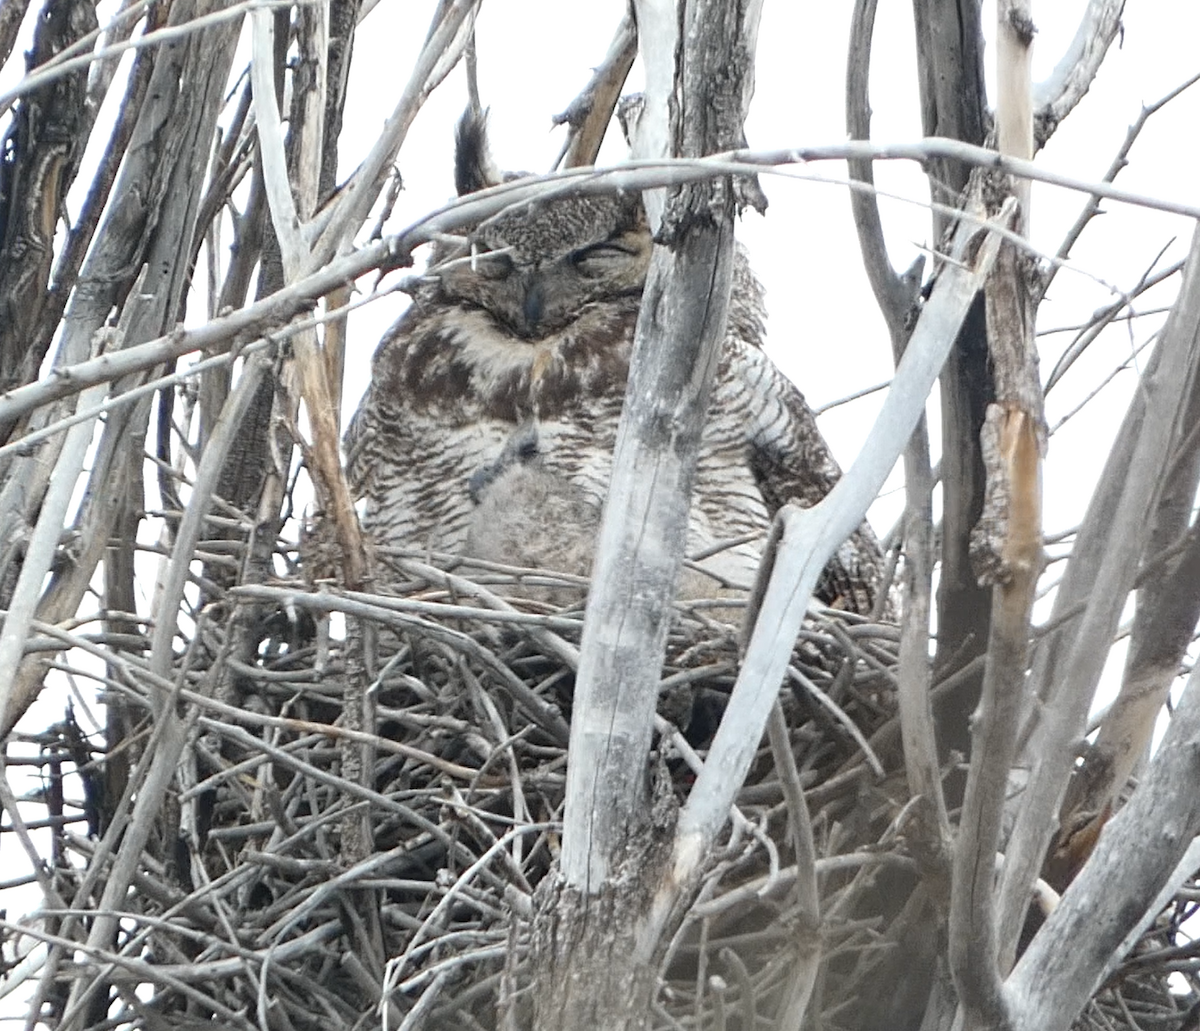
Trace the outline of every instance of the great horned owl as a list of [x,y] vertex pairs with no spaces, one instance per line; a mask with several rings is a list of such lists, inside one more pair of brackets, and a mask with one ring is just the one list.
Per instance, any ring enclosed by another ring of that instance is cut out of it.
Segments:
[[[547,467],[536,423],[531,420],[518,427],[502,450],[498,459],[478,469],[469,479],[469,491],[475,504],[462,553],[463,557],[566,573],[585,578],[590,574],[603,509],[587,491]],[[680,601],[744,596],[744,590],[728,586],[715,568],[706,569],[701,562],[691,562],[682,570],[676,594]],[[582,602],[585,591],[569,583],[552,587],[522,583],[514,593],[564,606]],[[736,609],[721,609],[708,613],[730,621],[737,619]]]
[[[474,504],[462,553],[466,557],[583,576],[589,574],[602,511],[593,497],[569,480],[546,469],[536,423],[530,420],[518,427],[495,461],[480,467],[469,479],[469,492]],[[580,603],[584,592],[567,586],[551,588],[522,586],[521,594],[563,606]]]
[[[373,541],[502,560],[548,568],[576,551],[581,525],[593,534],[607,489],[641,294],[653,244],[637,198],[625,196],[563,196],[505,213],[475,228],[470,256],[436,255],[428,276],[415,290],[411,306],[384,337],[374,356],[371,384],[346,434],[350,477],[357,494],[367,500],[363,526]],[[697,463],[687,546],[719,584],[747,586],[753,581],[760,545],[775,511],[788,500],[811,506],[825,495],[841,474],[803,397],[762,352],[764,310],[761,289],[738,251],[724,348]],[[816,594],[826,603],[866,613],[874,602],[881,568],[879,545],[866,523],[842,547],[824,573]],[[456,183],[461,194],[499,182],[488,157],[482,120],[466,115],[457,132]],[[499,460],[507,447],[511,459],[524,425],[536,426],[536,464]],[[513,538],[527,533],[533,536],[516,548]],[[513,497],[529,503],[518,512]]]

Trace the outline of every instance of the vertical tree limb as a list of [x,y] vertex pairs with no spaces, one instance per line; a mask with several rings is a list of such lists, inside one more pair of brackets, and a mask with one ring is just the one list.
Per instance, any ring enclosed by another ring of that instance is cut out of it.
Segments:
[[616,871],[613,865],[645,816],[645,772],[661,662],[677,578],[682,561],[695,460],[703,419],[725,332],[725,317],[732,271],[732,225],[689,229],[675,252],[656,250],[644,292],[637,338],[595,567],[604,571],[590,592],[573,710],[562,869],[567,885],[593,893]]
[[933,563],[935,550],[932,498],[933,481],[926,423],[923,415],[904,452],[906,500],[904,538],[903,610],[899,658],[899,711],[907,780],[911,795],[925,797],[932,806],[939,840],[925,843],[933,848],[938,866],[947,857],[950,843],[950,828],[942,785],[931,700],[931,674],[929,650]]
[[1100,731],[1070,783],[1060,819],[1061,827],[1046,877],[1061,891],[1088,855],[1077,846],[1087,842],[1104,821],[1150,743],[1154,727],[1191,642],[1200,614],[1200,527],[1188,525],[1200,474],[1200,368],[1191,368],[1186,403],[1175,428],[1170,467],[1164,473],[1162,489],[1143,556],[1135,613],[1121,686],[1100,727]]
[[[55,232],[82,157],[88,128],[85,102],[87,71],[81,68],[21,97],[11,129],[0,144],[0,393],[35,379],[50,341],[40,342],[33,332],[47,299]],[[37,21],[32,49],[27,58],[30,72],[48,62],[96,27],[96,13],[92,0],[48,0]],[[0,442],[12,427],[0,424]]]
[[[1030,82],[1034,28],[1030,0],[999,0],[997,11],[997,69],[998,95],[996,106],[997,145],[1000,154],[1027,160],[1033,157],[1033,113]],[[1030,222],[1030,181],[1016,178],[1011,187],[1020,207],[1018,230],[1026,233]]]
[[[949,930],[949,958],[967,1029],[996,1027],[1004,1020],[994,863],[1000,844],[1010,768],[1015,753],[1020,716],[1023,709],[1031,612],[1042,564],[1041,507],[1041,471],[1046,435],[1034,337],[1034,306],[1027,260],[1011,243],[1004,244],[986,290],[988,339],[997,400],[988,408],[981,444],[988,480],[982,518],[973,535],[972,552],[983,582],[992,584],[991,622],[980,704],[972,726],[974,741],[953,865]],[[1032,153],[1032,115],[1029,72],[1032,35],[1028,0],[1000,0],[997,10],[998,139],[1001,153],[1028,159]],[[1028,181],[1005,184],[1018,205],[1017,232],[1028,230]]]
[[[923,128],[924,135],[945,137],[983,146],[987,131],[987,108],[983,66],[983,36],[978,0],[913,0]],[[953,207],[967,184],[970,168],[948,157],[929,163],[931,195],[934,201]],[[934,213],[934,239],[940,241],[951,220],[945,214]]]
[[[655,248],[640,308],[628,383],[595,561],[597,576],[588,599],[571,727],[560,885],[541,900],[539,966],[545,989],[535,998],[536,1028],[615,1028],[644,1019],[652,1000],[658,961],[682,912],[670,905],[671,921],[647,920],[646,896],[664,872],[653,852],[665,828],[653,829],[646,787],[646,766],[671,606],[682,561],[700,436],[725,335],[733,263],[735,194],[729,179],[680,189],[669,199],[661,228],[666,245]],[[646,55],[648,83],[665,77],[674,84],[669,153],[697,157],[739,144],[753,65],[760,0],[686,0],[679,8],[678,47]],[[628,983],[627,998],[612,999],[608,987],[614,976]],[[664,21],[675,5],[668,0],[657,12]],[[665,115],[651,106],[645,117]]]
[[[986,477],[978,442],[987,404],[994,398],[988,366],[984,304],[980,297],[964,323],[941,378],[942,529],[941,560],[937,598],[937,648],[934,667],[939,680],[964,667],[985,650],[988,633],[991,593],[977,584],[970,560],[970,534],[982,511]],[[944,136],[981,146],[985,141],[988,119],[983,70],[983,36],[977,0],[913,0],[923,127],[925,136]],[[970,751],[969,719],[980,693],[980,680],[971,676],[934,706],[941,754]],[[928,165],[932,200],[954,207],[967,186],[970,170],[960,162],[942,158]],[[933,240],[943,241],[950,218],[936,212],[933,217]],[[948,782],[952,805],[962,795],[961,779]]]
[[1030,681],[1032,695],[1042,703],[1022,760],[1031,770],[1008,847],[1000,895],[1002,955],[1012,955],[1032,883],[1044,860],[1083,731],[1089,706],[1149,533],[1151,513],[1162,490],[1164,469],[1170,465],[1170,444],[1186,386],[1200,357],[1200,235],[1194,234],[1180,294],[1145,372],[1079,533],[1050,618],[1059,625],[1039,641]]
[[[903,619],[899,667],[901,726],[908,783],[912,795],[924,795],[933,805],[940,839],[933,847],[940,854],[949,842],[949,829],[939,767],[937,744],[929,698],[931,672],[928,653],[934,551],[931,489],[933,485],[926,421],[922,417],[904,452],[906,501],[904,540],[905,559]],[[871,191],[851,190],[850,200],[864,265],[876,299],[888,327],[895,363],[900,361],[914,325],[924,261],[922,257],[902,276],[894,272],[886,251],[877,199]],[[870,109],[868,89],[876,0],[856,0],[847,62],[846,105],[847,128],[851,139],[870,139]],[[870,161],[849,160],[850,177],[873,186],[873,170]]]
[[776,700],[767,723],[767,730],[772,752],[780,777],[789,816],[789,826],[796,866],[796,913],[794,940],[796,953],[777,1021],[779,1031],[800,1031],[817,979],[821,960],[820,931],[820,902],[816,870],[816,852],[810,815],[803,795],[788,728],[781,704]]
[[[679,17],[676,3],[665,0],[635,0],[634,6],[638,31],[638,44],[644,68],[645,86],[643,94],[643,108],[631,141],[631,157],[635,159],[652,159],[672,155],[672,117],[670,106],[676,86],[675,55],[679,45]],[[651,231],[657,233],[661,222],[667,191],[661,188],[643,191],[643,201]]]
[[[119,105],[120,115],[112,129],[108,144],[95,172],[80,211],[67,233],[55,263],[47,299],[34,330],[34,346],[46,353],[61,321],[73,287],[78,283],[78,276],[107,204],[138,123],[155,65],[155,48],[138,48]],[[168,13],[163,5],[154,5],[142,33],[149,33],[162,26]]]
[[22,23],[29,4],[29,0],[6,0],[0,7],[0,66],[8,60],[16,41]]
[[[897,274],[890,263],[884,239],[877,198],[871,190],[850,190],[850,201],[865,271],[891,337],[895,354],[912,329],[910,323],[919,294],[923,258],[903,276]],[[846,76],[846,125],[850,140],[869,140],[871,113],[868,88],[875,16],[877,0],[856,0],[853,13]],[[847,162],[851,178],[870,186],[874,185],[873,166],[870,161],[852,159]]]
[[[655,251],[643,296],[614,465],[595,566],[604,572],[589,596],[572,728],[562,866],[565,883],[576,890],[593,893],[607,880],[645,804],[644,771],[670,607],[683,554],[695,461],[711,388],[724,339],[732,263],[734,201],[729,183],[716,183],[709,189],[693,187],[685,199],[672,201],[663,225],[673,244]],[[684,6],[681,50],[676,71],[678,109],[672,129],[680,156],[697,156],[721,150],[742,127],[712,118],[714,110],[741,111],[740,77],[752,61],[754,40],[741,37],[743,9],[702,1]]]
[[1030,617],[1041,566],[1041,460],[1044,432],[1033,347],[1032,305],[1021,263],[1011,245],[1006,245],[988,288],[988,318],[998,382],[998,398],[985,423],[983,452],[989,471],[989,496],[980,528],[993,563],[988,578],[995,584],[982,696],[973,722],[975,739],[954,858],[950,916],[950,963],[967,1017],[966,1027],[990,1028],[1002,1019],[993,859],[999,847],[1008,780],[1023,706]]
[[[43,583],[56,554],[67,511],[91,441],[95,418],[77,424],[70,429],[55,467],[55,471],[30,540],[12,598],[9,602],[0,634],[0,722],[7,733],[31,702],[18,687],[20,683],[18,676],[29,626],[40,599]],[[78,403],[83,408],[94,407],[107,392],[107,384],[90,387],[79,396]]]
[[1068,1027],[1097,987],[1100,979],[1135,926],[1144,919],[1200,831],[1200,797],[1194,787],[1200,779],[1200,669],[1194,670],[1159,749],[1130,801],[1106,827],[1092,856],[1018,963],[1004,989],[1014,1031],[1040,1031],[1047,1027]]
[[[296,95],[303,119],[291,126],[293,152],[296,156],[297,180],[293,187],[284,150],[283,132],[271,70],[274,51],[272,16],[268,10],[253,11],[254,57],[252,64],[256,113],[268,205],[283,260],[285,285],[294,282],[314,260],[305,230],[308,215],[315,209],[318,195],[323,137],[326,32],[320,19],[302,46],[310,58],[306,66],[317,65],[302,96]],[[342,465],[339,448],[339,418],[333,406],[334,392],[327,379],[329,369],[314,329],[303,329],[292,338],[295,365],[312,432],[312,443],[307,456],[321,506],[330,517],[341,552],[346,587],[361,590],[367,573],[367,561],[361,532]]]

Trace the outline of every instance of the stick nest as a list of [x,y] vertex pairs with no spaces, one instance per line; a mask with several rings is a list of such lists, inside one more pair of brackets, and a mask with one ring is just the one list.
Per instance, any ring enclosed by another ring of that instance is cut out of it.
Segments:
[[[73,987],[95,1027],[198,1028],[200,1024],[264,1031],[322,1031],[368,1027],[493,1028],[505,1014],[520,1027],[528,1023],[531,914],[558,853],[572,693],[582,612],[529,599],[580,582],[500,569],[461,577],[450,560],[397,551],[385,556],[396,578],[387,594],[350,593],[298,580],[232,588],[180,637],[174,686],[153,683],[137,650],[111,648],[107,680],[110,744],[106,760],[83,738],[72,716],[31,739],[51,790],[42,795],[57,826],[45,876],[76,913],[94,908],[104,883],[86,876],[120,836],[107,832],[154,761],[155,725],[164,718],[192,719],[189,744],[143,855],[112,947],[92,956],[78,950],[88,926],[76,916],[47,912],[8,932],[7,959],[44,935],[56,943],[37,1000],[51,1024],[63,1017]],[[925,822],[907,796],[893,700],[898,628],[815,609],[799,639],[781,699],[817,843],[823,970],[812,1006],[829,1029],[868,1027],[873,1005],[934,970],[937,923],[918,880]],[[794,907],[795,871],[782,784],[764,740],[696,903],[668,951],[652,1028],[749,1027],[773,1018],[797,951],[811,942]],[[726,601],[678,606],[663,668],[650,774],[653,797],[683,799],[727,702],[740,656]],[[1190,885],[1080,1019],[1078,1028],[1182,1028],[1196,988],[1196,959],[1183,928],[1200,889]],[[72,820],[70,794],[82,782],[89,835]]]

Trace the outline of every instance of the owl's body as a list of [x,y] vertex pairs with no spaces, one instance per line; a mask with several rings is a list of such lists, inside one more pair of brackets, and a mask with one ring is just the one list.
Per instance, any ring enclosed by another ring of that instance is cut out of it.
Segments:
[[[402,545],[552,568],[552,557],[581,550],[564,538],[594,532],[607,489],[651,240],[635,205],[625,198],[565,198],[484,224],[473,237],[482,253],[451,265],[419,288],[411,306],[384,338],[374,357],[372,381],[349,430],[347,443],[352,484],[367,501],[363,527],[376,543]],[[772,513],[790,499],[811,506],[827,493],[840,473],[801,395],[760,349],[764,315],[760,288],[739,253],[731,299],[727,334],[699,454],[688,533],[689,554],[715,552],[700,560],[722,583],[750,586]],[[880,569],[878,546],[866,525],[842,548],[817,591],[825,601],[861,611],[872,603]],[[473,475],[496,462],[519,427],[536,425],[537,475],[501,480],[490,489],[506,491],[504,503],[468,489]],[[479,554],[480,519],[489,541],[500,542],[538,526],[527,546],[506,554]],[[459,187],[483,161],[460,129]],[[554,515],[574,511],[574,519]]]

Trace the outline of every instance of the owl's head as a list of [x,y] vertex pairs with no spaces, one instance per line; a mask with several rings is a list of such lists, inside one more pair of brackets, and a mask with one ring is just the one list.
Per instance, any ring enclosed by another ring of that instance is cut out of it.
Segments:
[[[440,297],[482,308],[523,339],[536,340],[567,327],[588,304],[642,293],[653,245],[638,197],[600,196],[563,196],[514,210],[487,221],[474,233],[475,252],[472,261],[455,261],[438,273]],[[498,174],[489,156],[483,117],[468,111],[459,123],[456,140],[456,183],[460,196],[517,177]]]

